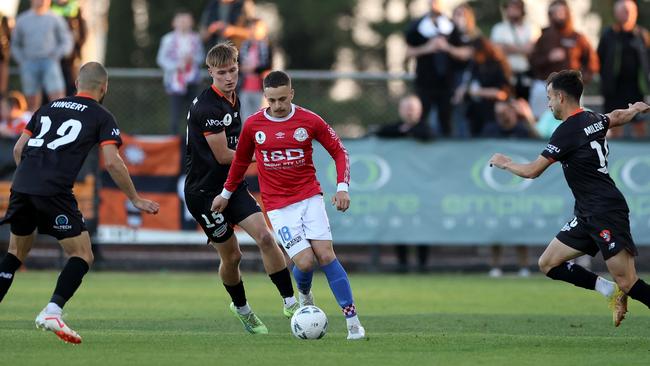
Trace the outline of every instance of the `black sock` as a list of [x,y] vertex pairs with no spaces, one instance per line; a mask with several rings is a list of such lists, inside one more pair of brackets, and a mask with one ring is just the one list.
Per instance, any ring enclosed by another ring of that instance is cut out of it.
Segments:
[[289,272],[286,267],[283,269],[275,273],[268,275],[272,281],[276,286],[280,293],[283,298],[291,297],[294,296],[294,292],[291,277]]
[[546,275],[551,279],[564,281],[572,284],[576,286],[591,290],[595,289],[596,281],[598,277],[597,275],[576,264],[566,262],[551,269]]
[[224,283],[224,286],[231,297],[232,301],[236,307],[240,307],[245,306],[247,302],[244,288],[243,281],[240,281],[239,283],[233,286],[229,286]]
[[650,286],[642,280],[638,279],[629,291],[628,294],[630,297],[641,302],[650,308]]
[[60,274],[57,281],[56,287],[52,296],[50,302],[56,303],[59,307],[63,308],[66,303],[74,294],[81,284],[84,276],[89,271],[89,265],[85,260],[79,257],[70,257]]
[[21,265],[22,263],[16,256],[8,252],[0,263],[0,303],[3,299],[7,293],[12,283],[15,273]]

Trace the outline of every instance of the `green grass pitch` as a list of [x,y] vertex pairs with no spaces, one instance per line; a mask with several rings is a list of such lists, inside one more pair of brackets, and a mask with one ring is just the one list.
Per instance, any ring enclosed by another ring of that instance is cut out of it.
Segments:
[[83,336],[83,344],[75,346],[61,342],[55,335],[34,329],[34,318],[48,300],[56,280],[56,273],[30,271],[17,274],[13,287],[0,307],[0,365],[337,365],[591,365],[650,365],[650,311],[638,302],[630,300],[630,312],[620,328],[614,328],[605,300],[601,295],[542,277],[493,279],[475,275],[390,275],[350,274],[356,303],[370,339],[362,341],[346,341],[345,321],[322,275],[315,275],[314,290],[317,304],[329,315],[329,332],[322,340],[306,341],[295,339],[290,333],[288,320],[282,316],[281,301],[268,277],[262,274],[244,273],[244,279],[250,304],[269,327],[270,335],[255,336],[246,334],[238,321],[227,309],[229,300],[215,273],[121,273],[91,272],[76,295],[66,307],[67,323]]

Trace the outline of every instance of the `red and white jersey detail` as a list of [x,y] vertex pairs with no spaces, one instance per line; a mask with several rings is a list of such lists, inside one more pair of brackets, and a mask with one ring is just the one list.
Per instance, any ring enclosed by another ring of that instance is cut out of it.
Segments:
[[267,211],[282,208],[323,192],[317,179],[312,157],[313,153],[312,140],[317,141],[325,148],[335,161],[337,173],[337,182],[349,184],[350,168],[348,154],[337,134],[319,115],[293,104],[289,115],[283,118],[275,118],[267,114],[266,110],[262,110],[249,117],[245,122],[224,189],[233,192],[242,180],[254,154],[258,164],[258,175],[262,200]]

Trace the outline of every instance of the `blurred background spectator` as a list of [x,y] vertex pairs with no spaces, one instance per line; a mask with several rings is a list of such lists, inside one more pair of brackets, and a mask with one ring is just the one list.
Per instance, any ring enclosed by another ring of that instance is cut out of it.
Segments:
[[73,39],[74,46],[71,53],[61,59],[61,67],[65,83],[65,95],[72,95],[76,93],[76,89],[75,82],[77,78],[78,70],[81,65],[81,50],[87,38],[88,30],[86,22],[82,15],[82,11],[78,0],[54,0],[51,7],[51,10],[65,19]]
[[409,25],[406,34],[407,49],[406,54],[407,58],[414,57],[416,61],[415,80],[415,90],[422,103],[423,109],[421,122],[416,128],[423,130],[417,134],[425,138],[430,138],[435,134],[429,122],[433,120],[433,124],[439,126],[440,136],[451,136],[451,100],[453,81],[453,74],[450,63],[450,57],[448,52],[442,49],[443,42],[447,40],[455,30],[453,22],[441,12],[441,5],[439,0],[431,0],[429,12]]
[[528,58],[532,51],[535,42],[539,36],[539,30],[531,25],[525,18],[526,13],[525,8],[525,4],[523,0],[504,0],[502,4],[503,21],[495,24],[491,31],[491,40],[501,48],[506,55],[512,71],[512,76],[511,83],[513,86],[514,95],[518,98],[523,98],[528,100],[532,79],[530,73],[530,66]]
[[[636,3],[631,0],[617,0],[614,5],[614,15],[615,23],[604,30],[600,39],[597,51],[601,66],[600,73],[601,92],[604,98],[604,111],[627,108],[628,104],[643,100],[645,95],[650,91],[650,34],[647,29],[637,25],[638,9]],[[638,115],[633,123],[624,127],[632,127],[632,137],[646,137],[646,121],[642,121],[642,116]],[[623,135],[623,128],[610,129],[607,136],[614,137],[619,137]]]
[[491,138],[538,138],[539,134],[536,128],[536,123],[531,109],[525,99],[521,98],[517,100],[512,99],[503,101],[496,101],[494,108],[495,121],[487,124],[483,129],[480,137]]
[[553,0],[548,7],[549,27],[543,29],[542,34],[535,44],[533,51],[530,56],[531,69],[535,80],[531,89],[530,100],[531,107],[536,118],[540,117],[543,112],[547,109],[546,80],[551,73],[566,69],[581,70],[584,82],[589,83],[599,68],[598,56],[585,36],[574,29],[570,8],[565,0]]
[[11,36],[10,19],[0,12],[0,95],[6,94],[8,90],[9,74],[10,52],[10,42]]
[[182,126],[184,120],[191,102],[198,92],[198,86],[201,80],[201,67],[204,62],[204,50],[198,33],[193,30],[194,21],[191,13],[185,10],[178,10],[173,17],[172,24],[173,30],[162,37],[157,56],[157,62],[164,72],[163,81],[166,92],[169,96],[170,108],[169,118],[170,122],[169,133],[174,134],[179,134],[179,125]]
[[7,95],[3,95],[0,99],[0,136],[16,140],[22,133],[29,121],[32,114],[28,109],[25,97],[18,91],[10,91]]
[[13,57],[20,66],[20,74],[24,93],[27,99],[29,110],[33,112],[41,105],[43,89],[47,94],[49,100],[59,99],[65,96],[65,82],[61,71],[60,60],[72,52],[74,46],[72,37],[67,25],[62,17],[53,13],[50,9],[51,0],[31,0],[31,8],[18,15],[11,37],[11,52]]
[[219,42],[225,40],[230,40],[239,48],[243,40],[248,38],[247,20],[253,17],[254,9],[254,2],[251,0],[210,0],[206,5],[201,16],[199,24],[199,32],[204,43],[206,51]]
[[240,75],[241,85],[239,95],[241,106],[241,120],[244,121],[251,115],[260,109],[263,99],[263,92],[262,81],[267,72],[271,71],[272,65],[272,50],[268,35],[268,29],[266,23],[262,20],[258,18],[254,18],[249,21],[249,35],[247,39],[243,41],[240,50]]
[[[450,53],[451,71],[453,74],[453,82],[451,86],[451,90],[455,90],[464,83],[466,83],[471,75],[471,68],[474,49],[481,33],[476,23],[476,17],[473,8],[467,3],[462,3],[453,9],[452,15],[452,19],[457,31],[453,32],[450,36],[449,42],[441,41],[441,49]],[[470,136],[468,124],[466,118],[467,102],[452,99],[452,137],[466,138]]]
[[413,128],[418,124],[421,119],[422,111],[422,105],[419,98],[415,95],[408,95],[401,98],[398,106],[399,119],[395,122],[382,124],[379,129],[375,133],[376,136],[384,138],[413,137],[418,137],[414,134],[421,131]]
[[484,37],[480,37],[475,44],[474,54],[469,71],[469,77],[457,88],[454,98],[455,102],[465,99],[467,103],[467,116],[470,135],[474,137],[480,136],[485,124],[495,121],[494,106],[496,101],[504,101],[508,99],[511,93],[510,78],[510,68],[504,55],[494,44]]
[[[390,138],[419,137],[415,134],[422,132],[413,128],[421,121],[422,110],[422,106],[419,98],[415,95],[406,95],[400,99],[398,112],[399,114],[399,120],[392,123],[383,124],[374,134],[381,138]],[[396,245],[395,248],[398,264],[397,265],[397,271],[403,273],[408,272],[409,267],[409,246],[405,245]],[[417,259],[417,268],[419,272],[423,272],[427,269],[429,250],[429,246],[425,245],[416,245]]]

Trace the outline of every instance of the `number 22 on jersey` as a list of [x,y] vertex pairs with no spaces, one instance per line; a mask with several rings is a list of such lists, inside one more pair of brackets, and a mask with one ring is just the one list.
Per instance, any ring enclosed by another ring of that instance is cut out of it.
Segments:
[[[46,147],[52,150],[56,150],[59,147],[75,141],[79,135],[82,125],[80,121],[75,119],[69,119],[64,122],[61,125],[56,131],[56,133],[59,137],[46,144]],[[52,120],[47,116],[40,116],[41,129],[40,132],[36,137],[30,139],[27,145],[33,147],[41,147],[45,141],[45,136],[50,130],[52,126]]]

